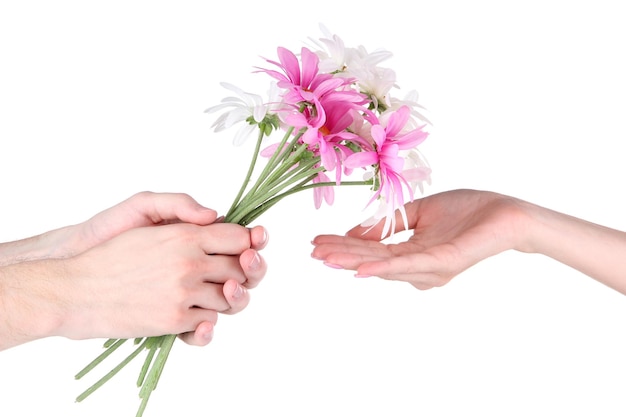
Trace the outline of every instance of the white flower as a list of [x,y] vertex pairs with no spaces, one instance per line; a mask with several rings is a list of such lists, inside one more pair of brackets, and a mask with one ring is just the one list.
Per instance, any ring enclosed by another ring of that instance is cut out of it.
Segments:
[[416,90],[412,90],[407,93],[403,99],[392,97],[390,103],[389,110],[396,110],[401,107],[407,105],[411,110],[412,118],[406,126],[412,128],[417,128],[418,126],[417,119],[427,124],[432,125],[432,123],[417,109],[421,109],[426,110],[423,106],[418,103],[418,93]]
[[385,68],[378,65],[392,56],[391,52],[381,49],[369,53],[363,45],[356,48],[346,48],[342,39],[330,33],[326,27],[319,25],[324,35],[319,41],[311,39],[320,50],[316,52],[320,60],[319,67],[321,72],[330,73],[336,73],[343,77],[355,78],[358,90],[370,97],[376,110],[380,106],[383,110],[391,105],[389,91],[396,86],[396,72],[389,68]]
[[408,230],[408,219],[404,205],[400,205],[396,207],[392,204],[387,203],[383,198],[378,199],[379,205],[375,213],[370,217],[361,223],[360,225],[367,228],[363,233],[367,233],[376,226],[384,219],[384,223],[381,232],[380,238],[383,239],[394,236],[396,232],[397,224],[396,214],[399,214],[404,226],[404,230]]
[[[398,228],[397,223],[398,214],[406,231],[408,228],[408,220],[404,204],[404,198],[396,198],[391,201],[387,201],[383,198],[377,198],[378,206],[375,212],[368,218],[361,223],[361,226],[367,228],[364,233],[368,232],[384,220],[384,223],[381,229],[381,240],[390,237],[394,236]],[[415,192],[418,188],[423,195],[424,191],[423,183],[431,184],[431,169],[424,157],[417,149],[411,149],[404,156],[405,163],[402,175],[410,185],[411,189],[411,195],[408,201],[413,201]],[[363,178],[366,181],[374,177],[374,172],[369,170],[364,173]]]
[[419,188],[420,192],[424,194],[424,183],[431,184],[431,173],[432,171],[424,156],[416,149],[411,149],[404,158],[404,168],[402,174],[410,185],[413,192],[414,192]]
[[[257,124],[263,121],[268,112],[268,106],[263,101],[262,97],[256,94],[246,92],[239,88],[229,83],[223,82],[219,84],[223,87],[236,93],[239,97],[232,96],[224,98],[220,104],[211,107],[205,110],[205,113],[212,113],[224,109],[231,108],[231,110],[225,112],[220,115],[212,125],[215,132],[219,132],[231,127],[235,124],[240,122],[244,122],[240,129],[235,135],[233,139],[234,145],[241,145],[257,128]],[[256,122],[252,124],[251,119]]]
[[320,60],[319,63],[319,68],[320,72],[325,73],[344,72],[346,65],[346,49],[342,40],[336,35],[332,35],[332,38],[320,38],[320,43],[316,43],[321,50],[316,52]]
[[348,71],[352,76],[356,77],[359,90],[370,97],[376,109],[382,108],[383,109],[390,107],[391,101],[390,92],[392,88],[396,86],[396,73],[392,69],[372,66],[358,65],[351,65]]

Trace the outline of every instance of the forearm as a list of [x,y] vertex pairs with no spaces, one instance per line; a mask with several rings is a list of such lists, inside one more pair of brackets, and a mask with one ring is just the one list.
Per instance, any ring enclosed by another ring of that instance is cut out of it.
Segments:
[[71,242],[74,235],[73,231],[76,226],[67,226],[35,236],[11,242],[0,243],[0,267],[21,262],[41,259],[66,257],[72,255]]
[[63,270],[62,261],[54,260],[44,260],[32,262],[24,262],[0,267],[0,350],[5,349],[31,341],[55,335],[62,322],[63,303],[60,298]]
[[530,245],[525,251],[543,254],[573,268],[626,295],[626,233],[541,207],[531,206],[530,211],[529,239]]

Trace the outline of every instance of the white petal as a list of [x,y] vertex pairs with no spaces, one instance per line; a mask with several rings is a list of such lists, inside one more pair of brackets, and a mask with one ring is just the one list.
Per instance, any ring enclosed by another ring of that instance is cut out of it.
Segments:
[[225,88],[234,92],[240,96],[242,96],[242,97],[246,94],[243,90],[236,86],[232,84],[225,82],[221,82],[220,85]]
[[225,108],[233,107],[237,107],[237,104],[233,102],[224,102],[224,99],[223,102],[220,104],[207,108],[204,112],[209,114]]
[[242,125],[240,129],[239,129],[233,139],[233,143],[235,146],[239,146],[243,144],[246,140],[253,132],[256,128],[256,127],[257,126],[246,123],[246,124]]
[[215,132],[219,132],[224,130],[225,126],[224,122],[227,116],[227,114],[221,114],[215,121],[211,126],[212,127],[213,127]]
[[249,109],[245,108],[236,108],[227,113],[227,118],[225,121],[225,127],[229,127],[239,122],[245,121],[250,115]]
[[253,117],[256,122],[259,123],[263,120],[267,112],[267,108],[263,105],[258,105],[253,108]]

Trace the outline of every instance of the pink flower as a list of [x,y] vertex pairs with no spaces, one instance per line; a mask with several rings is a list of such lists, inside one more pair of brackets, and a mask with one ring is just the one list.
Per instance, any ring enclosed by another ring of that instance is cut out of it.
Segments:
[[[313,189],[314,197],[314,203],[317,210],[321,207],[322,201],[325,201],[328,205],[332,205],[334,201],[334,192],[333,188],[329,186],[323,187],[317,187]],[[319,172],[317,176],[313,178],[312,183],[315,184],[330,182],[329,177],[323,172]]]
[[266,61],[280,68],[283,72],[266,69],[260,69],[276,79],[279,87],[286,90],[283,96],[283,102],[297,107],[304,102],[313,106],[316,114],[321,116],[323,112],[319,107],[320,100],[325,97],[329,100],[347,101],[362,104],[367,102],[366,97],[349,87],[353,79],[337,77],[329,73],[319,73],[319,57],[304,46],[301,50],[301,62],[294,53],[285,48],[278,47],[279,62],[268,60]]
[[413,197],[413,188],[403,174],[405,159],[400,155],[400,151],[414,149],[429,135],[420,128],[404,131],[405,126],[409,120],[411,109],[406,105],[389,115],[386,126],[377,123],[378,119],[371,112],[366,117],[371,123],[371,140],[360,143],[363,151],[354,153],[346,158],[344,163],[347,168],[368,167],[374,167],[376,190],[369,204],[380,197],[384,201],[387,214],[387,223],[385,227],[385,233],[391,225],[390,222],[395,210],[402,207],[404,203],[404,188],[408,190],[411,201]]
[[[306,109],[302,112],[294,112],[285,117],[286,123],[299,129],[307,128],[300,141],[309,145],[309,149],[320,156],[322,165],[327,171],[333,171],[342,160],[353,152],[341,142],[358,139],[356,135],[346,130],[358,115],[352,102],[347,102],[321,99],[317,108],[321,113],[313,116],[311,109]],[[338,171],[337,183],[340,181],[340,171]]]
[[[296,132],[304,130],[301,142],[306,143],[314,154],[319,156],[323,167],[328,171],[343,167],[342,160],[353,152],[343,142],[351,140],[357,135],[346,130],[354,121],[361,107],[369,103],[367,97],[354,89],[351,84],[354,80],[344,77],[336,77],[332,74],[319,73],[319,57],[307,48],[302,48],[300,62],[294,53],[284,48],[278,48],[279,62],[267,60],[281,69],[281,71],[269,70],[262,70],[277,80],[277,85],[285,90],[282,99],[290,107],[280,116],[285,125],[294,127]],[[338,185],[341,180],[341,169],[336,169],[335,180]]]
[[280,68],[282,72],[266,69],[260,69],[277,80],[278,86],[288,91],[283,98],[286,103],[293,104],[297,104],[303,101],[310,101],[312,97],[311,93],[317,90],[319,95],[329,90],[333,90],[342,84],[340,79],[333,80],[332,74],[319,74],[319,59],[316,54],[306,48],[302,48],[301,53],[301,63],[293,52],[280,46],[277,50],[279,62],[267,59],[268,62]]

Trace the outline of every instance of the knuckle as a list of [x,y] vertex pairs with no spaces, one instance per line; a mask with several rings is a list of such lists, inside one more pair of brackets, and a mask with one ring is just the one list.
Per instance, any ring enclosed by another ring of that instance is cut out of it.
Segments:
[[182,308],[178,308],[173,310],[166,318],[167,328],[171,329],[171,333],[179,333],[183,331],[188,331],[192,329],[186,329],[187,321],[187,309]]

